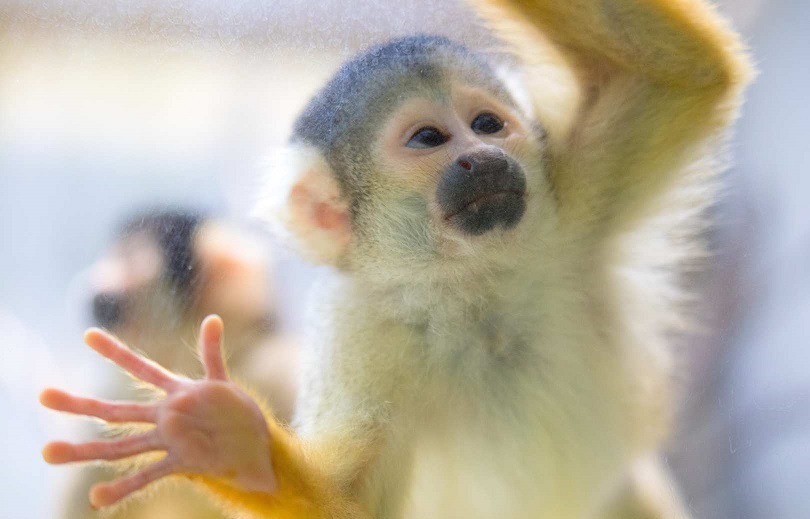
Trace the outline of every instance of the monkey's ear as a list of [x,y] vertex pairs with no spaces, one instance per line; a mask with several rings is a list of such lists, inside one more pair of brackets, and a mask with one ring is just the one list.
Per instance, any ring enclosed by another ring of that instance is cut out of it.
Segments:
[[270,169],[263,188],[261,198],[255,210],[256,216],[270,223],[273,229],[307,258],[317,263],[336,265],[347,249],[352,233],[349,206],[329,166],[319,151],[309,147],[292,145],[274,154],[270,161]]

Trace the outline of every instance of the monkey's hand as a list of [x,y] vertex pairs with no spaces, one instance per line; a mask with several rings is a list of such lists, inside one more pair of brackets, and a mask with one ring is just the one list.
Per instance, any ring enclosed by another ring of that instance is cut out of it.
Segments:
[[117,460],[139,454],[156,451],[166,452],[160,460],[132,474],[110,482],[98,484],[91,489],[90,499],[94,508],[111,505],[152,482],[172,474],[208,476],[227,483],[245,492],[274,493],[277,483],[270,457],[270,431],[262,411],[255,401],[228,378],[221,352],[223,322],[218,316],[209,316],[202,323],[198,345],[206,373],[205,379],[193,380],[176,375],[135,353],[109,334],[98,329],[89,329],[83,339],[92,348],[136,377],[165,391],[165,398],[151,403],[108,402],[74,396],[63,391],[49,388],[43,391],[40,400],[44,406],[56,410],[95,417],[112,423],[137,422],[155,424],[146,432],[119,439],[78,444],[53,441],[44,447],[43,456],[48,463],[58,464],[92,460]]

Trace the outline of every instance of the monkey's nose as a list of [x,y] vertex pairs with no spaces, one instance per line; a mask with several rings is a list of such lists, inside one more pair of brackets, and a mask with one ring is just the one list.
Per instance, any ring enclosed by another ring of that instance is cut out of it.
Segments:
[[463,232],[473,235],[479,235],[498,227],[508,229],[515,226],[520,220],[525,210],[526,179],[520,165],[499,148],[493,146],[474,149],[458,157],[441,176],[437,184],[436,198],[446,221]]
[[499,148],[494,146],[476,150],[460,156],[455,163],[464,170],[474,175],[491,174],[496,174],[505,172],[509,169],[509,164],[505,153]]
[[124,301],[124,296],[119,294],[101,292],[93,298],[92,309],[93,318],[96,325],[107,328],[110,328],[120,323],[123,317]]

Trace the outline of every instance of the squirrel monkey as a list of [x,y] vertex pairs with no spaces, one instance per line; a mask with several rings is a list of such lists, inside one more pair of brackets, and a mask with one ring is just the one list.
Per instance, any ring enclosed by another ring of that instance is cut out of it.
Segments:
[[[228,356],[230,368],[261,394],[266,396],[275,417],[286,423],[290,420],[294,402],[297,338],[280,332],[274,279],[268,271],[271,257],[270,250],[260,238],[230,222],[189,209],[173,207],[161,207],[137,212],[125,219],[108,251],[89,268],[91,300],[90,310],[94,324],[111,332],[127,344],[170,370],[191,376],[200,372],[200,365],[192,349],[201,319],[214,312],[229,323]],[[129,384],[107,396],[133,398],[133,390]],[[257,366],[262,364],[267,365],[262,373]]]
[[[90,346],[137,377],[166,391],[166,397],[151,404],[97,402],[50,388],[41,397],[47,407],[119,422],[148,422],[155,428],[123,439],[83,444],[53,442],[44,448],[45,460],[54,463],[149,454],[158,460],[129,475],[93,488],[90,500],[99,507],[114,503],[153,481],[172,475],[193,479],[239,517],[309,518],[490,517],[512,518],[681,517],[685,515],[655,458],[671,421],[667,333],[678,324],[677,266],[695,253],[696,215],[711,199],[709,188],[693,187],[714,177],[724,130],[735,117],[751,68],[735,34],[701,0],[490,0],[475,4],[524,62],[525,90],[502,78],[490,60],[441,37],[411,36],[374,47],[345,64],[306,108],[295,124],[287,163],[295,177],[286,190],[270,189],[263,211],[282,199],[279,221],[307,256],[335,267],[334,283],[319,294],[323,330],[307,352],[293,432],[282,427],[228,377],[219,350],[224,324],[215,316],[203,321],[199,342],[207,375],[201,380],[184,379],[138,356],[105,332],[91,329],[84,338]],[[539,54],[550,41],[572,69],[580,92],[576,115],[568,123],[534,114],[548,113]]]
[[[151,359],[176,372],[191,375],[201,371],[193,347],[201,318],[215,312],[229,322],[228,346],[229,364],[235,374],[266,398],[276,419],[289,423],[293,408],[298,338],[280,332],[272,277],[268,274],[269,250],[259,238],[224,220],[186,208],[163,207],[135,212],[123,222],[106,252],[89,269],[89,308],[94,324],[105,328]],[[113,466],[82,467],[69,479],[60,499],[57,516],[66,519],[221,519],[227,516],[189,483],[172,485],[151,494],[150,498],[115,510],[93,510],[87,501],[87,494],[92,485],[116,475]],[[140,395],[129,377],[119,376],[107,381],[100,391],[106,398],[135,399]]]

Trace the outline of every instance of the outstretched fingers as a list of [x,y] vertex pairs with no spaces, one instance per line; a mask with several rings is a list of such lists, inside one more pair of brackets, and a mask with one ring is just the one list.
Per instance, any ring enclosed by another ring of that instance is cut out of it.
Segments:
[[64,442],[52,442],[46,445],[42,452],[45,461],[52,464],[60,464],[79,461],[102,460],[116,460],[143,453],[165,449],[165,446],[155,431],[149,432],[120,439],[105,441],[96,441],[79,444]]
[[216,315],[210,315],[203,320],[200,331],[199,342],[199,347],[206,373],[206,377],[211,380],[221,380],[223,381],[228,379],[226,368],[222,355],[222,340],[224,329],[224,325],[222,319]]
[[116,480],[109,483],[101,483],[94,486],[90,492],[90,499],[91,505],[95,508],[105,507],[115,503],[134,492],[153,482],[178,470],[177,466],[172,459],[167,456],[161,460],[131,475]]
[[139,379],[154,385],[170,393],[184,383],[184,379],[175,375],[153,362],[135,353],[122,343],[108,333],[97,328],[91,328],[85,332],[84,339],[87,344],[101,355],[107,358]]
[[126,402],[110,402],[89,398],[79,397],[58,389],[49,388],[40,393],[40,402],[46,407],[54,410],[95,417],[112,423],[133,422],[155,422],[157,410],[155,404],[146,404]]

